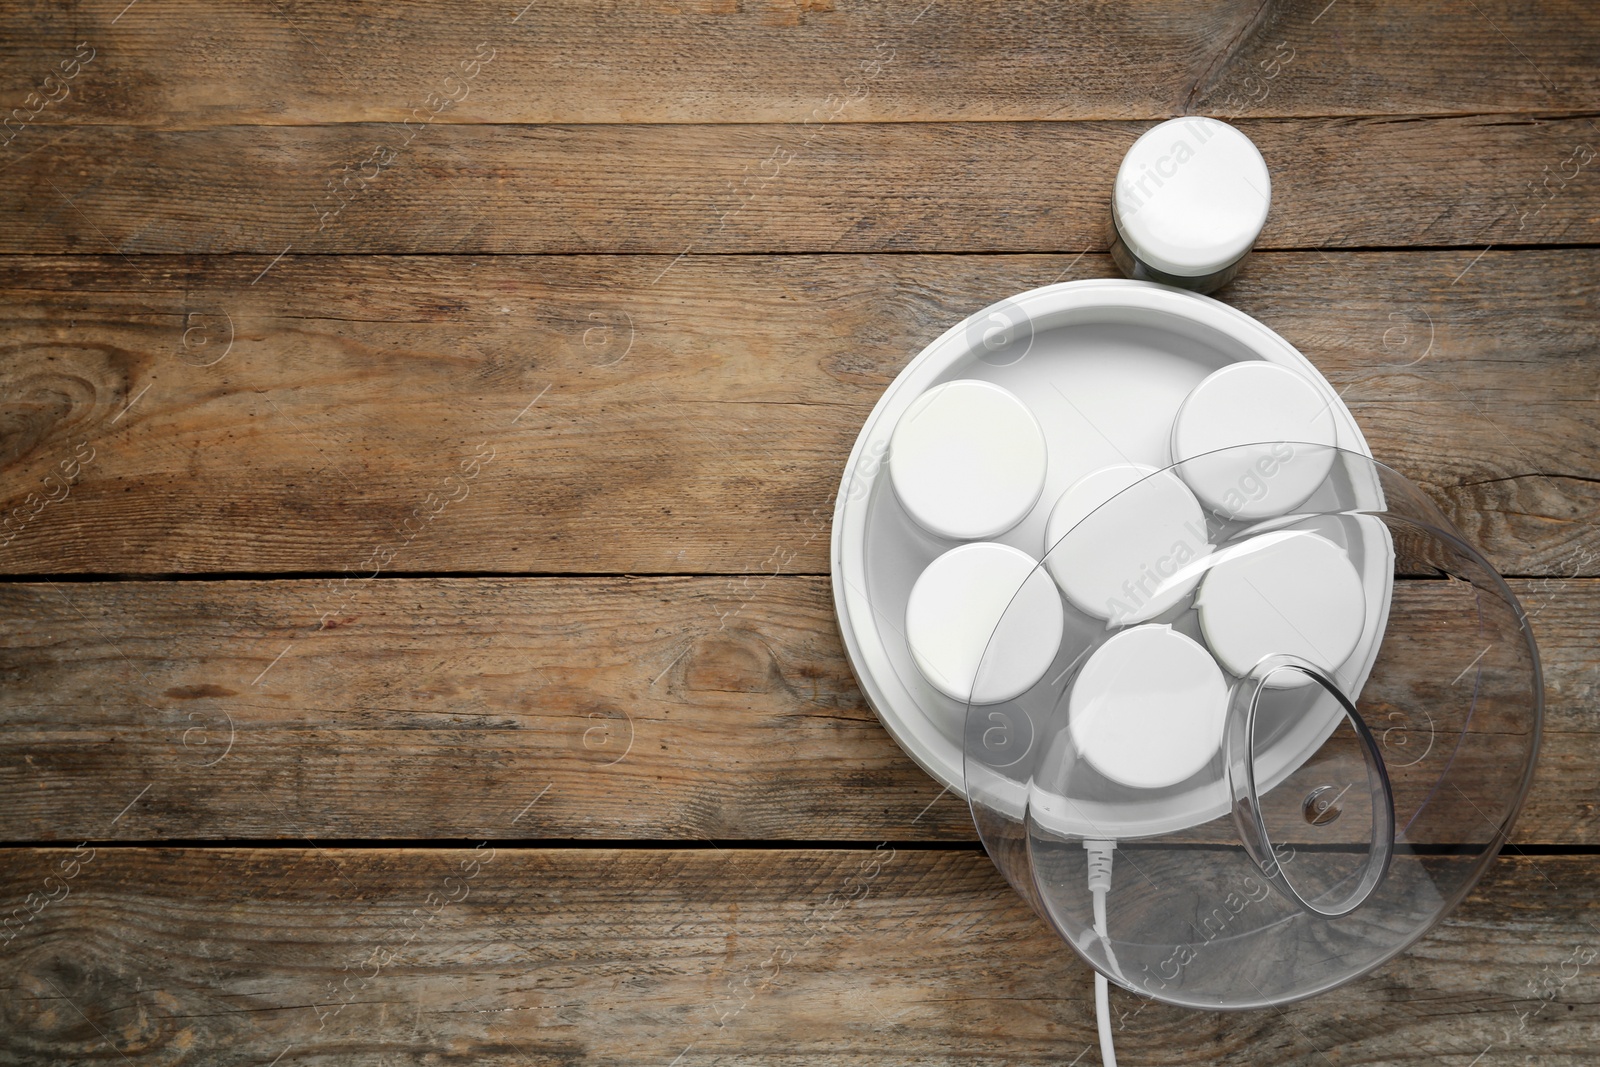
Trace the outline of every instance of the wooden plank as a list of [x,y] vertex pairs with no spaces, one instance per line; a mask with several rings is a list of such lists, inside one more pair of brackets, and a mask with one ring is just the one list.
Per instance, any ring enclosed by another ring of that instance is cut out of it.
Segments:
[[[139,1067],[195,1060],[217,1065],[464,1062],[505,1064],[799,1062],[824,1065],[1097,1062],[1090,973],[1024,906],[979,852],[519,850],[100,849],[14,851],[0,872],[0,900],[23,907],[55,894],[0,952],[0,1056],[11,1062],[122,1062]],[[1579,1066],[1600,1055],[1600,1010],[1595,1007],[1596,857],[1503,859],[1450,919],[1377,973],[1317,998],[1273,1012],[1201,1013],[1166,1007],[1113,990],[1118,1054],[1128,1063],[1277,1064],[1521,1062]]]
[[[838,640],[829,584],[820,578],[380,579],[343,586],[325,581],[0,584],[0,721],[0,841],[299,838],[536,839],[972,840],[968,810],[902,755],[859,696]],[[1540,773],[1515,835],[1521,843],[1600,843],[1600,785],[1592,771],[1600,702],[1600,580],[1517,582],[1542,646],[1548,706]],[[1365,694],[1395,762],[1428,748],[1427,730],[1451,697],[1441,691],[1481,650],[1450,642],[1379,667]],[[1444,583],[1402,581],[1394,612],[1421,619],[1444,602]]]
[[[77,127],[16,143],[0,174],[0,252],[387,252],[595,253],[971,251],[1051,251],[1107,248],[1109,194],[1117,165],[1148,122],[1091,122],[775,125],[414,126],[220,127],[169,131],[120,126]],[[1273,169],[1273,207],[1260,241],[1263,248],[1450,246],[1600,242],[1600,136],[1591,118],[1498,116],[1395,119],[1315,118],[1241,121]]]
[[[895,257],[388,257],[6,258],[0,261],[0,414],[6,421],[0,569],[9,572],[261,572],[345,570],[643,573],[825,572],[832,503],[853,438],[884,387],[913,354],[955,322],[1002,295],[1064,279],[1112,275],[1102,256]],[[1506,574],[1600,575],[1600,396],[1599,251],[1473,251],[1399,254],[1260,254],[1225,296],[1299,345],[1344,394],[1377,455],[1424,485]]]
[[1165,117],[1190,106],[1258,115],[1302,115],[1592,110],[1600,99],[1600,17],[1581,0],[1532,6],[1485,0],[1475,10],[1439,0],[1396,6],[1373,0],[1308,0],[1263,8],[1252,0],[1150,0],[1115,6],[1016,0],[980,5],[927,5],[926,0],[873,4],[818,0],[615,5],[594,0],[527,7],[448,0],[418,10],[371,3],[267,5],[254,10],[207,0],[183,0],[119,12],[118,6],[27,0],[0,12],[0,100],[21,105],[29,92],[61,93],[42,79],[85,40],[95,56],[40,121],[174,126],[402,121],[433,92],[459,99],[440,120],[507,123],[802,122],[832,113],[829,95],[848,102],[835,121],[938,121]]

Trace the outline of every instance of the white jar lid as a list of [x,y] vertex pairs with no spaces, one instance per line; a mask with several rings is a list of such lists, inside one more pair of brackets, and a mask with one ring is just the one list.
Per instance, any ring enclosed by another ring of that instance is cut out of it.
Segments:
[[[1332,674],[1351,656],[1361,636],[1365,622],[1366,603],[1361,578],[1346,552],[1331,540],[1308,530],[1289,530],[1261,534],[1218,551],[1196,597],[1203,637],[1217,658],[1230,672],[1243,677],[1266,656],[1280,654],[1300,657]],[[1311,677],[1294,670],[1275,673],[1269,684],[1276,689],[1311,684]]]
[[1056,502],[1047,521],[1045,566],[1070,601],[1086,613],[1120,624],[1145,621],[1169,609],[1194,588],[1203,571],[1195,562],[1211,552],[1202,507],[1180,478],[1141,464],[1119,464],[1092,472],[1071,485]]
[[911,592],[906,611],[906,635],[911,655],[921,673],[941,692],[955,700],[983,704],[999,703],[1022,695],[1042,678],[1060,649],[1064,626],[1064,610],[1054,585],[1028,554],[1001,543],[983,542],[954,547],[933,561],[920,575]]
[[1073,684],[1069,700],[1069,728],[1074,746],[1095,769],[1111,780],[1137,788],[1157,789],[1181,782],[1203,769],[1221,747],[1229,694],[1223,675],[1210,654],[1194,640],[1164,625],[1152,624],[1121,630],[1094,652]]
[[1113,194],[1114,217],[1124,243],[1139,260],[1165,273],[1187,277],[1202,277],[1224,269],[1248,251],[1264,225],[1270,204],[1271,188],[1267,167],[1255,145],[1236,128],[1215,119],[1193,116],[1166,121],[1145,132],[1128,151],[1119,169]]
[[927,390],[912,403],[895,427],[890,441],[889,470],[896,497],[915,521],[934,534],[956,540],[972,540],[995,537],[1019,523],[1037,502],[1045,483],[1047,452],[1045,437],[1034,415],[1020,399],[1000,386],[980,380],[954,380]]
[[1172,426],[1171,451],[1183,479],[1206,506],[1229,518],[1254,519],[1283,514],[1305,502],[1327,476],[1333,462],[1337,428],[1331,402],[1304,377],[1284,367],[1262,361],[1243,361],[1223,367],[1202,380],[1185,399]]

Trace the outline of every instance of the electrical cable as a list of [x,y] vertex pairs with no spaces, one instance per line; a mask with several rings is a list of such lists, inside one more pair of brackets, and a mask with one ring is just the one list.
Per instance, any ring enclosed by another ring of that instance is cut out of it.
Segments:
[[[1088,852],[1088,887],[1092,894],[1095,931],[1100,938],[1106,951],[1108,960],[1115,966],[1114,957],[1111,953],[1107,929],[1107,895],[1110,888],[1115,841],[1085,840],[1083,845]],[[1108,979],[1097,970],[1095,976],[1095,995],[1096,1015],[1103,1067],[1117,1067],[1111,1025]]]
[[1117,1067],[1111,1028],[1109,998],[1109,983],[1104,975],[1096,972],[1095,981],[1096,1013],[1103,1067]]

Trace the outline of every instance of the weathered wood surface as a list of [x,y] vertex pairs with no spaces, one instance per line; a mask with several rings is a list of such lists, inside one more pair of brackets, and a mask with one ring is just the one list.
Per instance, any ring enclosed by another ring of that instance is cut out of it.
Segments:
[[1483,0],[1474,7],[1440,0],[1395,5],[1373,0],[1310,0],[1264,5],[1255,0],[1147,0],[1107,7],[1017,0],[978,5],[777,0],[619,6],[594,0],[533,5],[439,2],[419,10],[375,3],[323,5],[275,3],[247,9],[211,0],[134,5],[25,0],[0,11],[0,101],[20,103],[81,40],[98,51],[49,118],[58,123],[123,122],[153,126],[401,121],[432,92],[460,95],[448,78],[485,41],[494,54],[447,115],[449,121],[518,123],[803,122],[830,97],[863,92],[840,117],[846,121],[1151,118],[1195,108],[1269,115],[1396,114],[1593,109],[1600,98],[1600,16],[1582,0],[1527,5]]
[[[1001,295],[1060,279],[1108,276],[1106,198],[1120,153],[1151,121],[1192,111],[1237,119],[1274,167],[1275,205],[1258,257],[1225,296],[1299,345],[1342,391],[1379,455],[1422,483],[1513,582],[1533,616],[1547,671],[1547,741],[1518,842],[1596,849],[1600,586],[1600,296],[1600,230],[1600,9],[1585,1],[1145,0],[1116,5],[778,0],[415,6],[19,0],[0,16],[0,268],[0,571],[0,673],[0,959],[0,1062],[157,1064],[986,1063],[1095,1061],[1089,978],[975,851],[968,812],[902,755],[862,703],[840,649],[824,572],[830,504],[855,430],[893,373],[946,326]],[[1375,976],[1283,1012],[1198,1016],[1114,994],[1124,1063],[1584,1063],[1598,1058],[1596,855],[1502,860],[1454,918]],[[630,839],[680,848],[327,849],[326,841]],[[267,581],[40,581],[28,575],[196,575],[283,576]],[[865,845],[848,851],[699,849],[705,839]],[[87,864],[30,844],[89,840],[153,844],[99,848]],[[280,847],[175,848],[175,842],[267,841]],[[70,82],[44,79],[87,48]]]
[[[0,418],[4,418],[4,572],[337,572],[349,570],[665,573],[826,572],[831,508],[851,443],[883,387],[925,343],[998,296],[1062,279],[1111,275],[1102,256],[894,257],[286,257],[256,281],[269,257],[0,258]],[[1600,250],[1259,254],[1226,295],[1299,346],[1342,392],[1377,455],[1424,485],[1506,574],[1600,575],[1600,362]]]
[[[0,951],[0,1058],[7,1062],[250,1065],[342,1063],[643,1063],[972,1064],[1097,1062],[1090,975],[1024,906],[979,852],[823,851],[140,849],[95,850],[19,850],[0,874],[0,900],[39,910]],[[1457,912],[1400,959],[1344,989],[1277,1011],[1212,1015],[1172,1009],[1113,992],[1119,1056],[1135,1064],[1495,1063],[1590,1064],[1600,1052],[1593,857],[1502,859]]]
[[[1109,194],[1120,159],[1148,122],[1097,122],[544,126],[367,124],[305,127],[235,126],[160,131],[128,126],[28,127],[0,161],[0,252],[281,252],[661,253],[704,252],[1053,251],[1107,248]],[[1258,248],[1469,246],[1600,242],[1600,129],[1589,116],[1240,119],[1273,170],[1273,206]]]
[[[330,838],[972,841],[975,834],[964,802],[945,794],[897,748],[859,696],[839,642],[824,578],[381,579],[347,586],[317,581],[0,584],[0,720],[0,841]],[[1592,770],[1600,725],[1600,580],[1517,581],[1542,647],[1548,705],[1544,748],[1531,799],[1515,831],[1519,843],[1600,844],[1600,782]],[[1457,678],[1479,649],[1447,646],[1379,670],[1367,689],[1387,702],[1378,725],[1403,754],[1424,750],[1425,719],[1403,696]],[[1415,618],[1442,602],[1441,582],[1401,582],[1396,603]],[[317,622],[335,604],[328,629]]]

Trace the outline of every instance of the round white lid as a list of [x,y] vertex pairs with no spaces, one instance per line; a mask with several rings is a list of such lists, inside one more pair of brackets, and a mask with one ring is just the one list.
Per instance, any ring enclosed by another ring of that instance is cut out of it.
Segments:
[[973,540],[997,536],[1019,523],[1037,502],[1045,482],[1047,454],[1045,437],[1031,410],[1008,389],[981,380],[956,380],[935,387],[918,396],[895,426],[890,442],[888,468],[897,499],[916,522],[934,534],[956,540]]
[[1211,118],[1192,116],[1165,121],[1144,133],[1128,151],[1119,169],[1113,194],[1113,213],[1123,240],[1137,258],[1165,273],[1187,277],[1202,277],[1225,268],[1249,250],[1264,225],[1270,204],[1271,188],[1267,167],[1255,145],[1235,127]]
[[1199,643],[1165,625],[1153,624],[1121,630],[1096,650],[1075,680],[1069,699],[1068,722],[1073,744],[1086,760],[1108,779],[1137,788],[1160,789],[1185,780],[1204,768],[1218,750],[1223,737],[1228,698],[1227,683],[1212,656]]
[[[1307,379],[1287,368],[1262,361],[1245,361],[1225,366],[1206,377],[1187,395],[1172,426],[1171,451],[1184,480],[1206,506],[1229,518],[1255,519],[1282,514],[1303,503],[1327,476],[1333,461],[1337,430],[1332,403]],[[1227,448],[1227,455],[1206,455]]]
[[[1141,464],[1119,464],[1095,470],[1070,486],[1055,503],[1046,525],[1045,566],[1071,602],[1085,612],[1116,624],[1145,621],[1169,609],[1194,588],[1203,571],[1193,563],[1211,551],[1202,508],[1180,478]],[[1104,511],[1097,510],[1115,497],[1117,502]]]
[[[1346,552],[1331,540],[1307,530],[1288,530],[1261,534],[1217,551],[1196,597],[1203,637],[1219,661],[1234,674],[1244,676],[1266,656],[1278,654],[1298,656],[1331,673],[1339,669],[1355,649],[1365,624],[1366,601],[1361,578]],[[1312,678],[1294,670],[1275,673],[1269,684],[1276,689],[1311,684]]]
[[1060,648],[1064,626],[1064,613],[1059,593],[1029,554],[1000,543],[981,542],[954,547],[933,561],[917,579],[908,602],[905,621],[908,646],[919,671],[941,692],[957,701],[987,704],[1013,699],[1030,689],[1045,674]]

